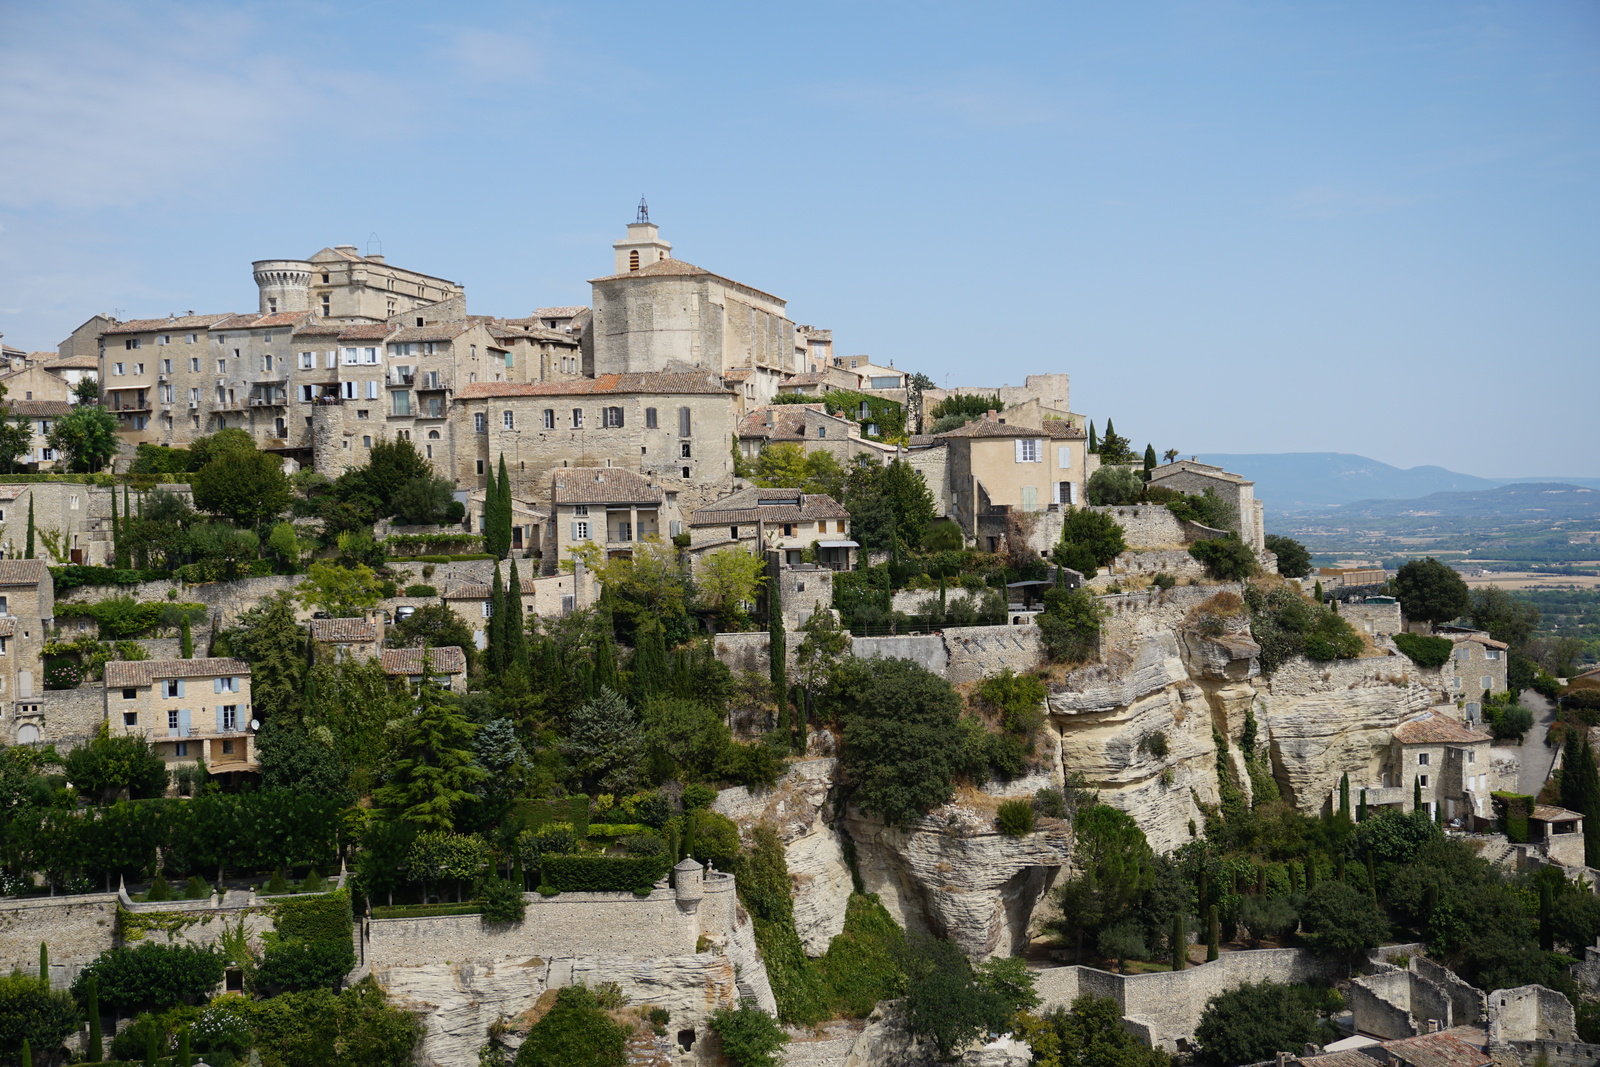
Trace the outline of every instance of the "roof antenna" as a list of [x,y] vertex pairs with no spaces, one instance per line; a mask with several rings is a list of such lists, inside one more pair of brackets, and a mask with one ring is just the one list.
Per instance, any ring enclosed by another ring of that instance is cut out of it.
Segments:
[[375,231],[370,233],[367,242],[367,246],[366,255],[371,256],[373,243],[376,243],[378,248],[378,254],[383,256],[383,244]]
[[649,219],[648,206],[645,198],[642,194],[638,207],[636,217],[636,223],[649,223]]

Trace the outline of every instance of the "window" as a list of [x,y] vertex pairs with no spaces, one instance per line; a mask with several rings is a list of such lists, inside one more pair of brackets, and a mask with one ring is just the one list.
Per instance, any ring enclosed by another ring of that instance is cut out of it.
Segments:
[[226,374],[226,359],[217,359],[217,374]]
[[315,365],[315,352],[299,352],[299,368],[307,370],[314,369]]
[[1417,757],[1417,762],[1418,766],[1428,766],[1430,762],[1430,754],[1426,753],[1419,753]]
[[222,752],[226,755],[233,754],[235,750],[234,748],[235,742],[230,739],[224,739],[222,742]]
[[656,408],[650,407],[645,410],[645,428],[654,429],[658,428],[658,414]]
[[337,350],[330,350],[325,353],[325,368],[332,369],[337,366],[338,354]]
[[1057,446],[1057,466],[1062,469],[1070,469],[1072,465],[1071,452],[1070,446]]
[[795,524],[787,524],[782,524],[782,536],[787,538],[795,536]]
[[201,369],[199,357],[191,357],[190,362],[190,367],[191,373],[199,373]]
[[188,742],[177,742],[174,746],[174,755],[180,757],[186,757],[188,754]]
[[504,429],[513,429],[515,428],[513,411],[508,409],[502,411],[502,424]]
[[141,339],[137,338],[133,338],[125,340],[125,350],[138,350],[141,346]]
[[1422,788],[1427,788],[1429,783],[1429,776],[1425,774],[1419,774],[1417,777],[1417,781]]
[[1501,659],[1501,651],[1496,649],[1486,649],[1486,658],[1491,661],[1497,661]]
[[356,365],[359,361],[360,353],[358,348],[352,347],[347,347],[343,349],[342,362],[346,365]]
[[476,473],[482,476],[485,472],[485,461],[481,459],[476,461]]
[[583,428],[583,424],[584,414],[583,409],[579,408],[572,409],[572,424],[574,428]]
[[169,679],[164,681],[164,695],[169,698],[174,697],[181,697],[183,693],[182,681],[179,679]]
[[409,392],[402,390],[392,391],[392,414],[403,416],[410,414]]
[[1466,754],[1467,756],[1467,763],[1470,765],[1475,763],[1475,752],[1469,749]]
[[116,362],[113,367],[113,371],[114,375],[123,375],[126,373],[125,364],[121,362]]
[[1015,443],[1016,463],[1035,463],[1042,462],[1042,454],[1041,443],[1037,440],[1017,440]]
[[123,716],[124,725],[127,727],[137,727],[137,711],[126,711]]
[[197,342],[197,334],[193,333],[190,333],[185,335],[185,343],[192,344]]
[[158,337],[157,342],[158,345],[167,345],[171,343],[171,334],[163,334]]
[[1458,647],[1455,652],[1455,659],[1459,662],[1464,662],[1468,660],[1469,656],[1469,650],[1464,647]]
[[589,513],[588,505],[582,504],[573,506],[573,515],[576,517],[587,517]]
[[[368,419],[370,415],[369,409],[357,409],[357,419]],[[375,389],[369,388],[369,393],[375,392]],[[369,383],[369,387],[377,384],[375,383]]]
[[423,355],[432,355],[437,354],[437,342],[424,342],[422,348]]
[[1021,501],[1021,510],[1025,512],[1033,512],[1038,510],[1038,492],[1035,486],[1023,486],[1020,491]]
[[739,536],[739,527],[735,525],[729,528],[729,533],[730,539],[737,540]]
[[132,421],[134,430],[142,430],[146,428],[148,424],[148,416],[139,415],[134,417]]
[[680,458],[692,458],[691,451],[691,442],[685,441],[680,443]]
[[130,687],[121,689],[122,695],[122,699],[127,700],[135,699],[137,695],[137,689]]
[[681,477],[687,480],[691,475],[689,466],[683,466],[681,469]]
[[238,705],[223,705],[218,710],[219,719],[218,724],[219,732],[236,732],[239,728]]
[[487,418],[486,413],[480,412],[474,414],[474,429],[476,433],[487,433]]
[[141,362],[134,365],[134,373],[137,375],[141,375],[145,373],[145,364]]
[[[314,386],[309,384],[303,384],[299,386],[299,398],[301,402],[310,402],[313,400]],[[199,390],[192,390],[191,394],[197,394]]]
[[1491,690],[1493,682],[1492,676],[1481,676],[1481,688],[1485,690]]
[[170,359],[164,359],[161,361],[160,368],[162,373],[171,374],[173,367],[173,361]]
[[[189,407],[198,407],[200,400],[200,387],[191,387],[189,391]],[[310,387],[304,387],[309,389]]]
[[845,520],[836,520],[836,532],[843,534],[846,532]]
[[[825,438],[827,433],[827,426],[818,426],[818,438]],[[802,431],[803,433],[803,426]]]
[[1055,496],[1054,503],[1061,504],[1070,505],[1074,503],[1073,494],[1073,486],[1071,482],[1063,481],[1055,484]]
[[680,437],[688,437],[692,436],[692,426],[691,409],[688,407],[679,407],[679,433]]
[[372,439],[370,435],[364,435],[362,439],[363,445],[364,448],[369,449],[372,447]]
[[271,372],[273,368],[273,357],[270,353],[263,356],[263,368],[264,372]]
[[379,362],[378,349],[375,347],[367,347],[362,350],[362,363],[370,365],[374,365]]
[[346,381],[341,383],[341,394],[344,399],[349,400],[358,399],[358,383],[353,381]]
[[572,538],[575,540],[585,540],[589,539],[590,524],[586,521],[575,521],[572,525]]
[[548,429],[554,429],[556,421],[555,411],[552,409],[544,409],[542,418],[543,422],[543,428]]
[[609,428],[621,428],[624,423],[623,409],[619,407],[605,407],[602,411],[602,426]]
[[[373,400],[379,398],[379,385],[378,380],[369,380],[366,384],[366,399]],[[367,417],[364,411],[358,413],[360,417]]]
[[409,356],[413,354],[412,349],[412,345],[408,343],[394,343],[389,345],[389,354],[392,356]]
[[167,724],[169,733],[175,734],[178,730],[179,726],[179,709],[169,709],[167,712]]
[[636,271],[640,269],[640,252],[636,249],[629,252],[629,271]]

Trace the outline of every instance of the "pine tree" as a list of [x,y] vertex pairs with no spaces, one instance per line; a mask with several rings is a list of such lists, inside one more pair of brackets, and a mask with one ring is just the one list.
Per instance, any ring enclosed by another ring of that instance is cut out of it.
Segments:
[[793,746],[788,703],[786,639],[782,608],[781,592],[775,571],[769,584],[768,606],[769,624],[769,657],[771,685],[777,709],[777,724],[784,741]]
[[387,782],[373,793],[376,804],[419,829],[453,831],[456,807],[475,798],[474,787],[488,775],[478,764],[470,742],[479,728],[459,713],[429,676],[431,669],[425,652],[419,709],[411,718],[403,720],[394,758],[390,761]]
[[1147,482],[1151,481],[1152,472],[1157,465],[1157,456],[1152,444],[1147,443],[1143,458],[1143,479]]
[[1187,964],[1187,952],[1186,933],[1184,927],[1183,916],[1181,911],[1174,914],[1170,931],[1171,953],[1171,970],[1176,971],[1183,970]]
[[1214,904],[1207,908],[1207,947],[1206,962],[1218,960],[1220,953],[1220,925],[1218,907]]
[[498,679],[507,666],[505,641],[502,635],[506,613],[506,606],[500,570],[497,562],[494,568],[490,593],[489,617],[486,624],[485,670],[489,678]]
[[100,1062],[103,1057],[102,1023],[98,998],[98,978],[91,974],[85,982],[85,1006],[88,1017],[88,1038],[86,1052],[88,1062]]
[[1094,422],[1091,419],[1089,427],[1087,450],[1090,454],[1098,452],[1098,446]]
[[185,659],[192,659],[194,652],[191,621],[188,615],[184,615],[181,622],[180,637],[180,658]]
[[30,492],[29,499],[25,553],[24,558],[29,559],[35,558],[35,525],[34,500]]

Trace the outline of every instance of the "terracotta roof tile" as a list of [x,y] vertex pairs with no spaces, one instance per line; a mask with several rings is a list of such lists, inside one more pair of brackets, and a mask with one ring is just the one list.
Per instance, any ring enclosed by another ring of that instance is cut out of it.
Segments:
[[553,501],[557,504],[620,503],[644,503],[659,504],[663,499],[663,489],[644,476],[621,468],[563,468],[553,471]]
[[[847,437],[855,424],[849,420],[827,414],[822,403],[810,404],[779,404],[755,409],[740,420],[738,431],[739,436],[784,441],[818,440],[823,438],[811,438],[800,432],[807,421],[806,412],[811,412],[815,418],[822,418],[838,426],[842,437]],[[766,424],[769,414],[772,421],[771,427]]]
[[590,279],[591,284],[626,279],[645,277],[711,277],[768,298],[776,302],[783,303],[782,298],[678,259],[667,258],[642,267],[638,270]]
[[441,646],[427,649],[385,649],[381,654],[380,660],[383,670],[388,674],[409,676],[423,674],[425,669],[432,674],[457,674],[466,672],[466,663],[463,651],[459,646]]
[[1304,1067],[1380,1067],[1380,1061],[1358,1050],[1347,1049],[1334,1052],[1298,1058],[1297,1062]]
[[1468,729],[1454,720],[1434,712],[1430,712],[1419,718],[1405,722],[1394,730],[1393,737],[1403,744],[1475,743],[1491,741],[1490,735]]
[[445,600],[485,600],[490,597],[491,589],[490,585],[486,583],[468,583],[448,588],[441,598]]
[[13,617],[8,617],[4,618],[0,618],[0,637],[11,637],[15,635],[16,631],[17,620]]
[[369,324],[355,324],[343,326],[338,336],[342,340],[380,340],[385,338],[398,327],[390,323],[371,323]]
[[312,619],[309,624],[310,636],[313,641],[330,642],[376,642],[379,638],[376,624],[367,618],[334,618],[332,619]]
[[532,317],[537,318],[574,318],[590,309],[586,306],[560,306],[556,307],[546,307],[536,308]]
[[1557,822],[1578,820],[1585,818],[1584,814],[1560,807],[1545,805],[1535,805],[1532,812],[1532,817],[1538,820],[1546,822]]
[[1508,644],[1494,640],[1483,634],[1472,633],[1472,634],[1449,635],[1451,640],[1455,643],[1470,642],[1477,643],[1491,649],[1504,650],[1509,648]]
[[105,334],[124,334],[163,331],[174,331],[208,329],[217,322],[239,317],[232,313],[204,315],[190,315],[158,319],[136,319],[120,323],[104,331]]
[[1450,1034],[1441,1032],[1397,1040],[1382,1042],[1381,1049],[1409,1067],[1491,1067],[1494,1060],[1484,1052]]
[[43,368],[48,371],[89,369],[98,371],[99,365],[98,357],[88,354],[79,355],[52,359],[43,364]]
[[[705,526],[755,522],[782,523],[852,518],[850,513],[825,493],[803,493],[797,489],[752,488],[726,497],[692,513],[688,520],[690,526]],[[798,499],[799,503],[787,503]]]
[[248,663],[238,658],[217,658],[129,661],[112,661],[105,663],[105,688],[149,686],[159,679],[200,677],[249,676],[252,671]]
[[48,577],[48,565],[44,559],[6,559],[0,561],[0,586],[36,585]]
[[68,414],[73,407],[68,401],[46,400],[10,400],[8,406],[14,414],[29,416],[58,416]]

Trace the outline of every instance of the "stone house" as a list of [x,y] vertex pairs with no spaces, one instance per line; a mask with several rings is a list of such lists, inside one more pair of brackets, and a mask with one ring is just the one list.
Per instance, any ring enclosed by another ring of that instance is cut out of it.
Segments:
[[309,633],[314,658],[320,661],[342,662],[350,660],[363,662],[371,659],[382,651],[385,627],[383,613],[371,612],[364,617],[350,618],[312,618],[309,623]]
[[626,469],[655,480],[690,503],[706,503],[725,492],[733,477],[730,443],[735,432],[735,397],[720,377],[696,369],[652,373],[606,374],[597,378],[545,383],[477,383],[465,387],[450,422],[457,442],[453,477],[459,486],[482,486],[489,466],[504,456],[516,498],[544,501],[554,471],[576,467]]
[[31,743],[47,739],[45,720],[35,701],[43,684],[42,648],[55,619],[54,583],[45,559],[0,559],[0,737],[7,743]]
[[1209,489],[1230,507],[1237,517],[1237,531],[1244,542],[1259,553],[1265,551],[1264,506],[1254,498],[1254,482],[1216,466],[1200,463],[1192,459],[1175,461],[1155,468],[1149,480],[1150,486],[1170,489],[1193,495],[1202,495]]
[[1448,689],[1448,695],[1464,702],[1469,722],[1481,717],[1481,697],[1486,692],[1497,694],[1508,691],[1507,671],[1509,650],[1507,644],[1493,640],[1486,632],[1453,627],[1438,627],[1435,632],[1437,636],[1449,639],[1454,645],[1450,660],[1441,670],[1441,677]]
[[1066,420],[1046,419],[1039,427],[1015,424],[991,411],[986,417],[931,438],[933,445],[946,449],[945,486],[929,485],[948,516],[959,524],[967,538],[980,538],[979,548],[996,551],[1005,535],[1004,518],[1008,511],[1030,514],[1045,511],[1051,504],[1071,506],[1084,500],[1086,434]]
[[[512,516],[511,535],[511,556],[523,555],[536,559],[542,556],[546,529],[551,518],[547,508],[513,496],[511,503]],[[471,528],[481,534],[487,529],[486,504],[486,488],[466,492],[467,520]]]
[[81,379],[97,379],[98,359],[79,357],[58,358],[54,353],[40,352],[5,360],[5,370],[0,375],[0,385],[4,385],[7,404],[27,401],[55,401],[76,403],[74,388]]
[[55,421],[71,411],[72,403],[64,399],[16,399],[8,396],[7,405],[13,415],[26,420],[30,430],[30,439],[25,461],[36,465],[41,469],[55,469],[59,464],[59,458],[47,440]]
[[[545,576],[519,575],[522,592],[523,618],[559,618],[574,611],[591,607],[598,601],[598,584],[593,571],[579,564],[572,571]],[[486,583],[463,583],[447,588],[441,598],[475,633],[475,647],[485,648],[485,628],[491,613],[491,584]],[[508,571],[502,570],[502,582],[508,581]]]
[[796,394],[819,397],[825,393],[839,390],[856,391],[861,390],[861,376],[854,371],[830,364],[818,365],[813,361],[813,369],[786,378],[778,385],[777,392],[781,394]]
[[[1452,707],[1436,708],[1401,723],[1393,732],[1390,750],[1376,781],[1365,786],[1367,807],[1389,807],[1411,811],[1419,784],[1424,807],[1432,815],[1442,806],[1445,820],[1472,826],[1473,821],[1492,818],[1490,795],[1497,788],[1490,761],[1491,736],[1471,729],[1451,717]],[[1352,810],[1359,800],[1361,783],[1352,780]]]
[[827,450],[845,468],[857,455],[867,455],[881,463],[896,455],[895,447],[863,438],[856,421],[827,413],[823,404],[768,404],[749,412],[739,421],[738,446],[743,457],[753,463],[767,444],[795,444],[808,454]]
[[379,322],[454,298],[464,298],[464,288],[456,283],[388,264],[383,255],[360,255],[355,245],[342,245],[322,249],[305,260],[261,260],[251,264],[259,293],[259,314],[308,311],[316,312],[321,318]]
[[562,468],[553,472],[551,487],[551,517],[544,546],[546,572],[550,572],[563,561],[572,559],[573,548],[589,543],[600,547],[608,559],[631,557],[636,543],[652,539],[666,540],[682,532],[682,520],[675,493],[670,493],[648,477],[619,467]]
[[817,564],[832,570],[850,569],[859,545],[850,539],[851,515],[827,494],[805,493],[798,489],[752,488],[740,491],[690,514],[688,521],[692,550],[699,554],[730,546],[744,546],[755,552],[778,552],[785,565],[801,565],[804,554],[815,546]]
[[1387,596],[1369,596],[1360,600],[1346,601],[1334,599],[1335,611],[1358,629],[1375,636],[1389,636],[1404,630],[1404,622],[1398,600]]
[[1582,814],[1560,807],[1540,804],[1534,806],[1529,818],[1529,839],[1531,843],[1541,844],[1550,860],[1562,866],[1582,868],[1586,866]]
[[426,675],[442,688],[454,692],[463,692],[467,689],[466,672],[466,658],[462,648],[455,646],[442,646],[431,648],[384,649],[379,660],[385,673],[398,678],[403,676],[412,688],[419,686]]
[[245,661],[231,658],[200,658],[168,660],[110,661],[105,666],[104,687],[105,719],[113,735],[141,736],[152,742],[169,767],[188,764],[203,758],[211,775],[233,775],[260,770],[252,747],[255,727],[251,703],[251,668]]

